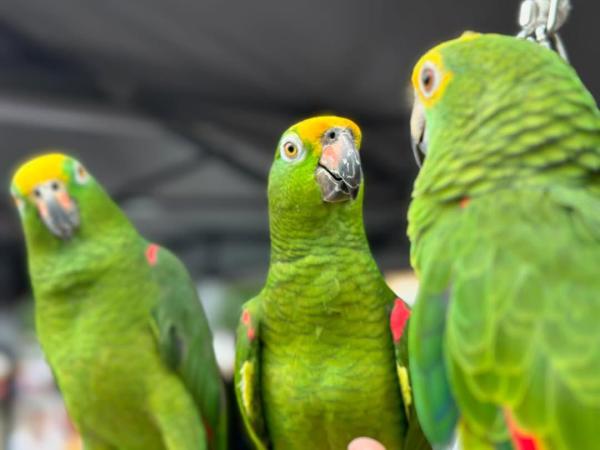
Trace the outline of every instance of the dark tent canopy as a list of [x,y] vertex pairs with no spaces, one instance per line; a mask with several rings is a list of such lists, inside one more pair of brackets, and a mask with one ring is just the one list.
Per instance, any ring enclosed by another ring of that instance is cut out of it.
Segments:
[[[173,248],[184,258],[195,275],[263,277],[268,261],[268,225],[266,209],[266,179],[278,135],[294,121],[326,111],[354,118],[364,129],[363,159],[367,183],[366,216],[369,238],[383,268],[408,266],[405,211],[416,169],[410,150],[407,120],[409,112],[408,80],[413,63],[431,45],[468,29],[515,33],[518,1],[364,0],[302,1],[78,0],[4,0],[0,5],[0,186],[0,296],[9,297],[26,289],[21,238],[7,190],[12,167],[31,153],[54,147],[77,155],[114,195],[148,237]],[[574,9],[563,35],[573,63],[594,93],[600,95],[600,74],[597,18],[600,14],[600,4],[587,0],[574,0]]]

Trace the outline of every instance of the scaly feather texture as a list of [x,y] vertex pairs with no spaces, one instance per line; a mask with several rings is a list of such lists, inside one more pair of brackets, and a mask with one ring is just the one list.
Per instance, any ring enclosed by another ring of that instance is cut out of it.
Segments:
[[600,312],[600,116],[596,104],[571,67],[552,52],[533,43],[496,35],[474,35],[438,46],[424,56],[415,70],[414,82],[418,98],[430,96],[431,79],[423,79],[423,66],[435,77],[450,73],[449,80],[432,103],[424,99],[428,145],[425,163],[415,185],[409,216],[409,233],[412,243],[412,261],[422,281],[410,333],[410,357],[417,407],[425,432],[437,446],[449,441],[460,418],[462,442],[479,442],[464,448],[499,448],[512,438],[515,448],[554,450],[589,449],[598,447],[597,426],[600,420],[600,329],[597,325]]

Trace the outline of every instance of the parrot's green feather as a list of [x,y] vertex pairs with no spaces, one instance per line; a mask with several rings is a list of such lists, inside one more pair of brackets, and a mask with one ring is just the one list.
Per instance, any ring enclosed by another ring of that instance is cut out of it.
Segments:
[[356,198],[334,203],[324,202],[315,173],[332,128],[353,137],[355,147],[360,141],[360,130],[351,121],[333,117],[319,117],[302,122],[285,133],[282,142],[302,143],[301,160],[289,162],[277,153],[269,178],[269,200],[271,235],[271,262],[267,281],[260,294],[244,306],[239,328],[235,382],[238,403],[255,448],[335,450],[345,449],[353,439],[365,436],[381,441],[389,450],[414,449],[429,449],[416,417],[411,398],[406,345],[407,333],[403,333],[408,308],[401,303],[395,333],[399,341],[396,346],[390,328],[390,315],[397,304],[396,296],[387,286],[371,254],[365,234],[362,216],[363,186],[356,194]]
[[[463,226],[479,230],[457,244],[462,250],[455,253],[452,302],[448,319],[447,346],[453,364],[456,395],[464,416],[474,428],[481,423],[480,432],[489,431],[484,404],[492,403],[509,409],[535,434],[554,448],[592,448],[597,439],[594,427],[586,429],[583,424],[600,418],[600,383],[597,374],[600,369],[600,351],[595,343],[600,343],[600,335],[595,318],[600,317],[600,282],[597,271],[600,255],[598,251],[598,238],[588,239],[599,229],[600,203],[588,211],[568,210],[549,188],[547,192],[520,192],[517,200],[512,193],[497,193],[492,201],[474,200],[464,212]],[[563,408],[575,408],[580,432],[573,433],[559,427]],[[499,215],[518,225],[507,235],[497,220]],[[533,204],[536,210],[535,220],[525,220]],[[590,227],[576,233],[571,224],[579,222],[579,227]],[[557,235],[556,229],[571,231]],[[472,396],[479,402],[465,402]],[[560,393],[564,398],[555,398]]]
[[[212,339],[194,287],[184,267],[167,251],[145,241],[96,181],[88,175],[75,160],[61,155],[51,155],[34,160],[19,171],[11,190],[22,203],[21,214],[26,240],[30,273],[35,299],[36,328],[39,340],[56,377],[71,417],[81,434],[86,450],[189,450],[226,448],[224,398],[212,350]],[[42,221],[36,209],[36,201],[26,190],[55,181],[64,185],[64,193],[74,202],[55,203],[54,208],[67,204],[77,204],[80,224],[70,238],[57,238]]]
[[443,294],[426,298],[422,290],[419,294],[419,304],[427,302],[428,308],[427,314],[423,314],[419,309],[415,309],[412,321],[419,333],[412,333],[410,340],[411,350],[416,356],[411,359],[411,371],[413,378],[415,401],[419,408],[419,417],[429,439],[434,443],[440,445],[449,445],[453,438],[458,420],[457,408],[450,387],[444,363],[443,348],[443,334],[445,330],[444,320],[447,306],[447,298]]
[[206,426],[210,427],[210,432],[218,440],[214,448],[227,449],[227,439],[226,424],[227,420],[225,396],[212,344],[212,335],[197,296],[196,289],[182,263],[167,250],[161,248],[156,255],[156,264],[152,271],[156,282],[161,289],[161,294],[152,315],[159,331],[158,340],[163,360],[180,375],[202,413]]
[[[483,35],[446,43],[424,56],[452,75],[437,100],[425,107],[428,148],[424,165],[415,185],[409,216],[409,234],[412,241],[412,261],[422,281],[411,330],[411,362],[418,409],[428,436],[437,443],[448,436],[447,423],[432,420],[439,402],[438,392],[449,387],[469,439],[505,446],[512,420],[543,450],[591,449],[597,447],[597,429],[600,418],[600,327],[596,326],[600,311],[600,115],[593,100],[572,69],[554,53],[529,42],[495,35]],[[435,357],[444,363],[446,375],[438,380],[442,387],[433,387],[423,367],[436,367]],[[430,322],[443,334],[428,346]],[[447,292],[447,312],[440,311],[440,295]]]

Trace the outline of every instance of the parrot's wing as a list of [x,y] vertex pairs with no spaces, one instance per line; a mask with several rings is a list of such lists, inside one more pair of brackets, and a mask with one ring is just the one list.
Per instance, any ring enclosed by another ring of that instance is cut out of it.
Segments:
[[466,418],[476,427],[480,413],[468,400],[471,395],[505,406],[505,412],[529,427],[535,438],[545,439],[552,448],[592,448],[597,446],[597,431],[600,415],[600,331],[597,321],[600,316],[600,199],[582,191],[557,187],[548,190],[494,195],[493,201],[474,202],[465,210],[464,227],[479,231],[465,236],[453,275],[447,334],[452,383],[461,397],[461,406]]
[[[492,199],[473,199],[464,210],[460,219],[461,239],[447,253],[454,255],[453,269],[447,284],[448,298],[445,352],[450,382],[462,415],[473,432],[490,433],[490,425],[505,415],[509,426],[515,420],[528,429],[533,440],[543,439],[553,448],[594,448],[597,444],[597,428],[600,421],[600,330],[597,323],[600,312],[600,276],[600,199],[584,191],[557,187],[543,190],[497,192]],[[430,298],[425,308],[431,307],[433,303]]]
[[237,335],[236,350],[235,379],[234,377],[236,397],[248,435],[257,449],[261,450],[269,448],[262,403],[260,364],[261,360],[260,331],[260,298],[256,297],[244,304]]
[[408,334],[406,330],[411,312],[409,307],[403,300],[398,298],[394,302],[392,306],[390,318],[390,327],[394,344],[397,374],[403,401],[404,411],[407,421],[407,430],[403,448],[408,449],[421,450],[432,449],[422,430],[416,412],[413,399],[409,371]]
[[[459,428],[460,412],[452,390],[454,386],[449,376],[444,352],[445,346],[446,319],[448,312],[449,291],[428,291],[428,283],[422,283],[410,321],[409,345],[410,357],[410,371],[415,403],[419,420],[429,439],[436,448],[458,449],[459,448],[512,449],[512,445],[507,441],[508,437],[506,426],[502,420],[497,420],[499,412],[495,405],[480,406],[480,421],[486,420],[489,442],[481,447],[470,440],[467,446],[464,426]],[[440,276],[447,279],[443,258],[439,258],[433,272],[426,275],[423,279],[435,280],[433,286],[439,286]],[[461,445],[458,442],[459,429],[461,433]],[[405,345],[402,351],[406,351]],[[446,280],[443,284],[448,285]]]
[[160,294],[153,310],[151,323],[156,335],[162,358],[181,378],[199,408],[206,426],[208,438],[213,441],[212,448],[225,449],[227,436],[227,412],[225,395],[214,353],[212,335],[195,287],[187,271],[181,262],[166,249],[150,244],[147,251],[147,258],[152,266],[152,272],[159,287]]

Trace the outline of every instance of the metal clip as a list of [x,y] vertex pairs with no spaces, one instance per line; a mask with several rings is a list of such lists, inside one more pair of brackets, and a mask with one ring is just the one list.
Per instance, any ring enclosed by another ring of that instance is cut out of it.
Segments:
[[517,36],[524,39],[529,39],[556,51],[568,62],[568,56],[565,47],[558,33],[559,30],[566,21],[571,9],[571,4],[570,0],[523,0],[521,4],[519,16],[519,23],[521,30]]

